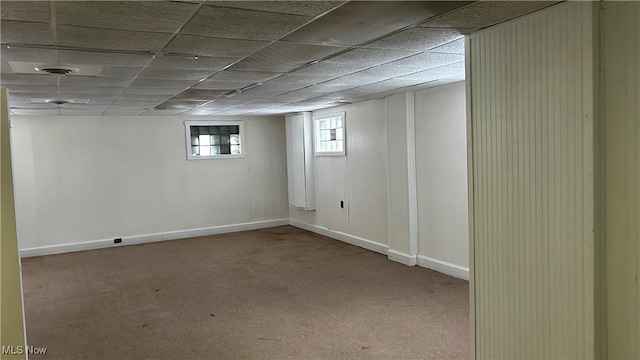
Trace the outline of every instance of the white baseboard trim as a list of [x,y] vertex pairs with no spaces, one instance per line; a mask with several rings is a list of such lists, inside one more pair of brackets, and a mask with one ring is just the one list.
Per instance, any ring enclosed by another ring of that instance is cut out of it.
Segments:
[[388,258],[393,261],[394,261],[410,266],[414,266],[417,264],[417,260],[416,255],[411,255],[398,251],[390,249],[388,251]]
[[427,257],[422,255],[417,255],[417,261],[418,265],[426,268],[440,272],[453,277],[469,281],[469,268],[464,267],[439,260]]
[[145,243],[212,235],[252,230],[288,225],[290,220],[288,219],[282,219],[259,221],[203,228],[191,229],[167,232],[163,233],[122,237],[122,242],[118,244],[114,244],[113,239],[106,239],[75,243],[70,243],[21,249],[20,252],[20,257],[29,257],[56,254],[105,248],[125,246]]
[[376,252],[382,254],[387,255],[388,250],[388,246],[380,243],[356,236],[338,231],[332,230],[328,228],[299,221],[291,218],[288,223],[293,226],[341,241]]

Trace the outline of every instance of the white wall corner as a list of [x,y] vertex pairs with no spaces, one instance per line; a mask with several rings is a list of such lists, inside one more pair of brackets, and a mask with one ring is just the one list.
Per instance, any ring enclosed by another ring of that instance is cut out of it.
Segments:
[[398,251],[390,249],[389,248],[387,255],[388,255],[388,259],[394,261],[410,266],[414,266],[418,264],[417,259],[417,255],[412,255],[408,254]]
[[122,237],[122,242],[118,244],[114,244],[113,239],[104,239],[84,242],[70,243],[20,249],[20,257],[31,257],[81,251],[123,246],[162,241],[220,234],[261,229],[279,226],[289,225],[289,219],[276,219],[274,220],[269,220],[218,226],[213,227],[182,230],[162,233]]
[[316,225],[310,224],[293,219],[289,219],[289,223],[290,225],[328,237],[351,244],[352,245],[360,247],[382,254],[387,255],[388,250],[388,246],[374,241],[353,235]]
[[420,255],[417,255],[417,263],[418,265],[450,276],[469,281],[469,268],[464,267],[443,261],[435,259]]
[[406,92],[406,123],[407,137],[406,141],[407,147],[407,166],[409,218],[409,255],[414,258],[418,253],[418,215],[417,192],[416,154],[415,123],[415,94],[412,92]]

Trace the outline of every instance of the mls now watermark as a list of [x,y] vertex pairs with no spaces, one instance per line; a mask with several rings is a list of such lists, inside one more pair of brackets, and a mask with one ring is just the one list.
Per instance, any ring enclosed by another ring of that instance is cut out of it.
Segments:
[[7,346],[3,345],[1,350],[2,355],[25,355],[23,354],[32,355],[45,355],[47,351],[47,347],[24,346],[18,345],[20,346]]

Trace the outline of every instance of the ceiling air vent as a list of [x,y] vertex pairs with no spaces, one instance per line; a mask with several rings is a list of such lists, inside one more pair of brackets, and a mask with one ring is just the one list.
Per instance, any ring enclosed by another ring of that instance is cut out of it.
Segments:
[[71,66],[61,65],[41,65],[43,66],[39,66],[35,67],[35,70],[39,72],[50,74],[59,75],[66,75],[72,73],[78,72],[80,70],[79,69]]

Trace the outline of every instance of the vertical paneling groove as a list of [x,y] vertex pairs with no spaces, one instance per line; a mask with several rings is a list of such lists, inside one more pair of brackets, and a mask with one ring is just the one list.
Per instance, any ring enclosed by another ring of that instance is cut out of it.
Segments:
[[571,2],[473,34],[469,40],[471,113],[473,244],[474,258],[473,267],[476,358],[593,358],[594,329],[593,234],[593,152],[592,146],[593,106],[593,63],[585,57],[591,56],[592,37],[591,4]]
[[609,357],[619,359],[640,359],[640,138],[640,25],[638,21],[640,17],[640,2],[604,2],[603,26],[604,98],[604,111],[606,122],[606,199],[607,207],[606,222],[607,244],[607,295],[608,347]]

